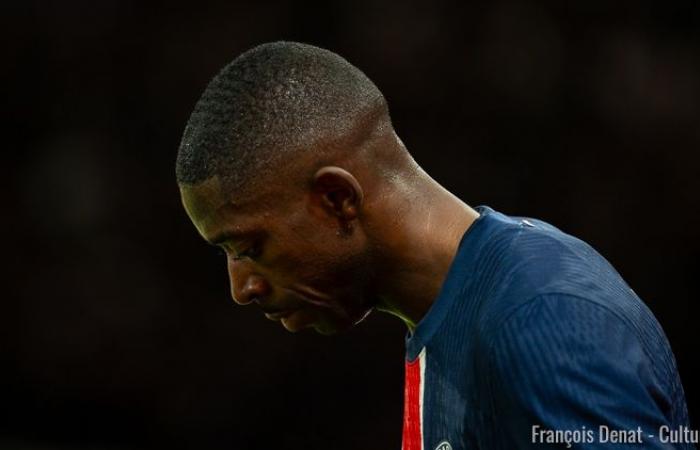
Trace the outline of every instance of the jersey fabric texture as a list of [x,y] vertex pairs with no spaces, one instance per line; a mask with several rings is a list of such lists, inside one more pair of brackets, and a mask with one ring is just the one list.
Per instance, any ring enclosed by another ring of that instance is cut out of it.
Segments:
[[[402,450],[435,450],[563,448],[591,449],[600,448],[695,449],[693,444],[663,443],[658,431],[665,425],[671,430],[689,426],[685,397],[670,344],[652,313],[602,256],[585,243],[538,219],[509,217],[484,205],[476,208],[480,215],[463,236],[440,293],[414,331],[406,336],[406,373],[403,442]],[[643,441],[614,442],[601,426],[611,430],[641,430]],[[534,425],[539,430],[570,430],[567,438],[534,434]]]

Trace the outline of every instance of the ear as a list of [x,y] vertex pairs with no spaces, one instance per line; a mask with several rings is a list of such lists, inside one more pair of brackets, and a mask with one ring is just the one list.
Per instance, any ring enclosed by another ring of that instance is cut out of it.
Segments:
[[312,194],[314,198],[314,202],[328,214],[338,217],[345,225],[357,217],[363,200],[363,191],[357,179],[349,172],[341,168],[333,166],[327,166],[321,168],[315,173],[312,184]]

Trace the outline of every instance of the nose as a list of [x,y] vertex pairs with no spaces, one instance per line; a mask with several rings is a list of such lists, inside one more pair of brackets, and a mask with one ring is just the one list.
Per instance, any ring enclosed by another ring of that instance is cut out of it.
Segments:
[[264,277],[253,272],[251,265],[248,261],[229,259],[228,266],[228,271],[232,298],[238,305],[246,305],[269,294],[270,288]]

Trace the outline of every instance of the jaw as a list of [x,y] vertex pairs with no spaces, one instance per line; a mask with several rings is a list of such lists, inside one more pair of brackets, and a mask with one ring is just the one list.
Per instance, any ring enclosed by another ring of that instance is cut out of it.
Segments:
[[281,319],[281,324],[289,331],[295,333],[307,328],[313,328],[317,333],[327,336],[341,334],[349,331],[366,318],[374,308],[370,308],[355,312],[351,312],[340,309],[336,306],[335,308],[329,308],[327,304],[320,308],[315,306],[303,308],[296,312],[285,318]]
[[314,328],[319,334],[326,335],[332,335],[344,333],[349,331],[367,318],[373,310],[373,307],[369,307],[350,313],[346,312],[341,316],[334,316],[332,320],[321,320],[314,324]]

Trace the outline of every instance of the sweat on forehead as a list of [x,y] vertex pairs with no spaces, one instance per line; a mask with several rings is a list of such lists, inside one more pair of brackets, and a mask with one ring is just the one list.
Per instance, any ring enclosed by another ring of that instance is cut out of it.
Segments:
[[[324,157],[323,153],[328,146],[319,144],[344,139],[357,132],[358,124],[365,124],[366,117],[389,116],[383,95],[370,79],[359,70],[337,54],[311,45],[292,42],[275,42],[260,45],[243,53],[220,71],[209,84],[197,103],[188,121],[179,149],[176,168],[178,183],[193,185],[217,175],[229,189],[237,189],[269,177],[303,156]],[[346,146],[346,151],[353,151],[352,146]]]

